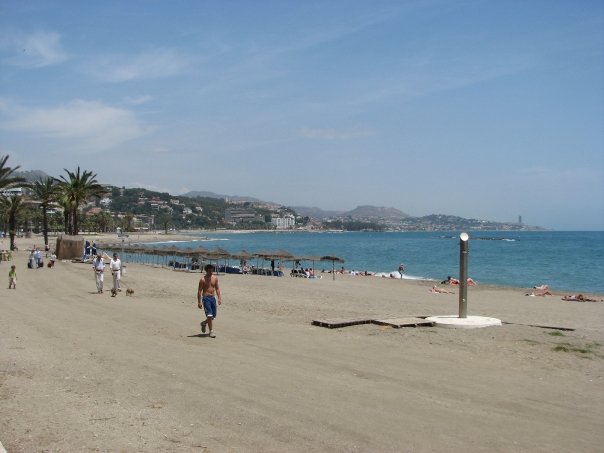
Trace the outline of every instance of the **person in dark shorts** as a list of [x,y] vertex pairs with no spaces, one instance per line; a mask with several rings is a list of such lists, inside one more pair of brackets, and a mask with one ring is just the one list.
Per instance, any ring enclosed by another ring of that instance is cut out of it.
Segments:
[[213,331],[213,322],[217,314],[217,306],[222,303],[220,288],[217,276],[213,274],[214,270],[214,266],[212,264],[208,264],[204,267],[206,274],[199,280],[198,292],[197,296],[199,309],[203,308],[207,319],[201,322],[201,327],[202,333],[205,333],[207,327],[209,330],[209,336],[213,338],[217,337]]

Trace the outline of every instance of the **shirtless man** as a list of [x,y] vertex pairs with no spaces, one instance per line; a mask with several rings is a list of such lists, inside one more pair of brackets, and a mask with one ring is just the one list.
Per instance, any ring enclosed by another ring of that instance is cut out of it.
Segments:
[[203,307],[207,319],[201,322],[201,327],[202,333],[206,333],[206,327],[209,327],[209,336],[213,338],[217,337],[213,331],[213,321],[217,314],[216,295],[218,298],[218,306],[222,303],[220,290],[217,276],[213,275],[214,267],[212,264],[207,264],[204,269],[205,269],[206,273],[200,280],[198,288],[198,308],[201,309]]

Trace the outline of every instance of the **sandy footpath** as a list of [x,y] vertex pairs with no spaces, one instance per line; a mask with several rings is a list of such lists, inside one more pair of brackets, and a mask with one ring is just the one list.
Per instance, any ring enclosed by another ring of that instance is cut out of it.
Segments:
[[[152,451],[200,452],[428,452],[433,451],[602,452],[604,435],[604,303],[562,302],[560,294],[545,298],[524,296],[525,289],[506,289],[480,286],[469,289],[469,314],[497,317],[512,324],[487,329],[463,330],[428,327],[395,329],[372,324],[332,329],[312,326],[311,319],[457,314],[458,294],[430,294],[427,283],[365,277],[341,276],[316,280],[240,275],[219,275],[224,301],[216,321],[216,339],[200,335],[201,311],[196,306],[196,289],[200,274],[129,264],[122,284],[135,290],[134,296],[97,294],[90,265],[60,261],[55,269],[27,270],[27,252],[21,250],[13,259],[18,268],[18,289],[7,290],[8,263],[0,263],[5,282],[0,290],[0,440],[8,452]],[[574,328],[571,332],[525,326],[535,324]],[[112,283],[107,272],[106,289]]]

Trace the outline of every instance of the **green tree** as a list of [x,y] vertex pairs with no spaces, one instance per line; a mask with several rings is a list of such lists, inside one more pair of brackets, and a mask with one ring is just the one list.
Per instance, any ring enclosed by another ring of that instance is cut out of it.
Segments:
[[57,232],[62,230],[63,221],[64,221],[63,217],[63,213],[57,211],[49,216],[49,227],[50,231]]
[[66,195],[70,205],[70,215],[72,223],[70,234],[77,235],[79,231],[78,226],[78,211],[81,206],[86,203],[89,198],[93,197],[100,198],[106,191],[102,185],[100,185],[96,179],[97,175],[88,170],[81,171],[79,165],[74,173],[64,168],[68,176],[61,176],[60,183],[63,193]]
[[21,167],[17,166],[13,168],[6,165],[9,156],[7,155],[5,156],[0,156],[0,191],[4,191],[6,189],[14,187],[25,182],[25,179],[20,177],[14,176],[13,173]]
[[132,213],[126,213],[123,219],[123,227],[124,231],[128,232],[132,232],[134,230],[133,226],[133,222],[135,217]]
[[41,178],[33,183],[31,186],[31,194],[33,199],[40,202],[40,206],[42,210],[43,233],[45,246],[48,246],[48,210],[49,206],[52,202],[57,201],[60,192],[60,188],[55,178],[48,177],[43,179]]
[[113,224],[113,219],[109,213],[103,211],[98,213],[94,214],[91,219],[92,224],[94,227],[95,231],[102,232],[107,232]]
[[6,196],[0,197],[0,206],[4,215],[5,215],[8,221],[10,242],[10,250],[15,250],[15,242],[16,228],[17,216],[24,206],[23,201],[23,197],[19,195],[14,195],[12,196]]
[[164,230],[164,232],[167,236],[168,232],[168,229],[171,223],[171,216],[166,213],[162,213],[157,220]]
[[63,211],[62,215],[63,219],[63,232],[69,235],[72,230],[71,213],[72,209],[71,208],[71,204],[68,194],[64,191],[62,185],[57,200]]

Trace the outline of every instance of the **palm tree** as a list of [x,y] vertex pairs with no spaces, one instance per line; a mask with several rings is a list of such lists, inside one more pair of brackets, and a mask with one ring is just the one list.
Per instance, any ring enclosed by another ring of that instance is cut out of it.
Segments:
[[5,156],[0,156],[0,191],[13,187],[21,183],[25,182],[25,179],[14,175],[12,174],[21,167],[19,166],[12,168],[5,165],[9,157],[8,155]]
[[48,246],[48,208],[51,202],[57,201],[60,188],[55,179],[56,178],[47,177],[44,179],[40,178],[31,185],[31,195],[33,199],[39,201],[42,209],[43,221],[43,233],[45,246]]
[[13,195],[11,196],[4,196],[0,197],[0,206],[4,214],[8,219],[10,243],[10,251],[15,250],[16,219],[18,214],[24,206],[23,203],[23,197],[19,195]]
[[124,224],[123,225],[124,231],[129,232],[133,231],[133,222],[135,217],[134,214],[130,213],[126,213],[123,219]]
[[107,232],[112,224],[113,220],[111,216],[108,212],[103,211],[96,214],[92,216],[92,220],[95,227],[96,231],[101,232]]
[[63,232],[68,235],[72,231],[71,220],[71,203],[67,194],[64,190],[63,186],[59,182],[59,192],[58,196],[57,201],[63,210],[63,226],[64,224]]
[[67,173],[67,177],[61,175],[60,184],[64,195],[69,204],[70,214],[72,222],[72,229],[71,234],[78,235],[78,210],[89,198],[94,197],[100,198],[106,191],[102,185],[100,185],[96,179],[96,174],[86,170],[82,172],[79,166],[75,172],[64,169]]

